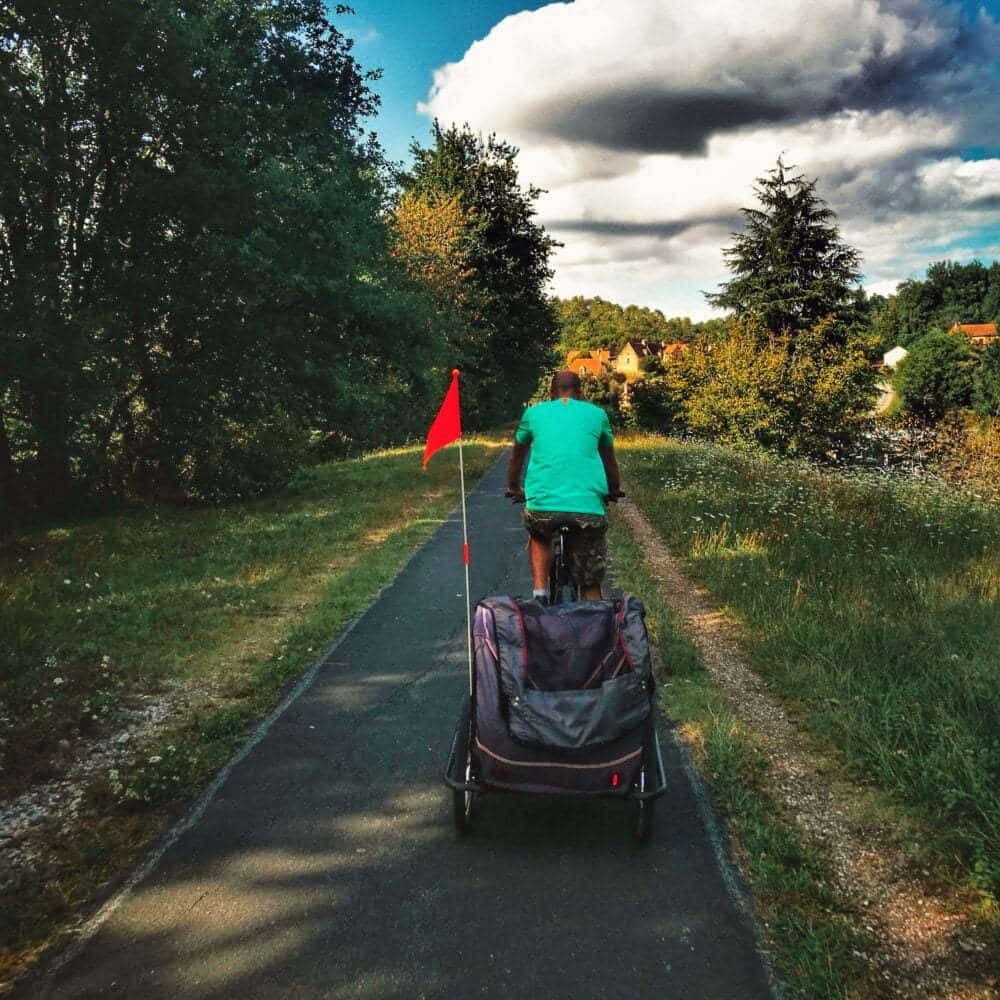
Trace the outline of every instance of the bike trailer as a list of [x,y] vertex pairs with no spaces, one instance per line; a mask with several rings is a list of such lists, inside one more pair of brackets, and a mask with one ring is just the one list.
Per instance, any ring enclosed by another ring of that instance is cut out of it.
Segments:
[[470,817],[475,794],[488,788],[546,794],[616,796],[648,802],[663,791],[663,773],[654,725],[652,660],[641,601],[631,595],[603,601],[581,601],[551,606],[507,596],[487,598],[477,606],[473,625],[474,671],[471,696],[459,722],[446,779],[456,793],[456,818],[459,822],[459,795],[466,820]]

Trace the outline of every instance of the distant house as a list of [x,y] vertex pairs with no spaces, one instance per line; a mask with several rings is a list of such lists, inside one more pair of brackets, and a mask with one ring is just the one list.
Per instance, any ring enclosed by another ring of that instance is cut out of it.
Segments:
[[972,345],[976,347],[985,347],[998,339],[997,323],[986,323],[984,324],[955,324],[950,328],[949,333],[963,333],[968,337]]
[[650,358],[659,358],[662,354],[664,346],[661,342],[642,340],[628,340],[614,361],[615,370],[626,375],[636,376],[641,374],[641,361]]
[[676,342],[663,345],[661,355],[664,360],[671,357],[680,357],[690,349],[690,344],[683,342]]
[[576,372],[579,376],[596,375],[601,374],[611,363],[611,355],[608,349],[597,349],[589,352],[589,356],[575,350],[568,353],[566,363],[567,369]]
[[901,360],[907,356],[909,352],[903,346],[897,346],[884,353],[883,358],[883,366],[888,369],[895,369]]

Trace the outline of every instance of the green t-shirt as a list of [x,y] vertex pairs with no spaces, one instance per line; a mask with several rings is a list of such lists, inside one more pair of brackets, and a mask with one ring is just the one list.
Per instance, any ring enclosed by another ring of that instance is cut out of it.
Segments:
[[613,438],[610,423],[604,410],[591,403],[566,397],[540,403],[526,409],[515,434],[515,442],[530,445],[531,449],[524,485],[527,508],[536,511],[555,511],[604,515],[608,483],[598,448],[599,444],[612,444]]

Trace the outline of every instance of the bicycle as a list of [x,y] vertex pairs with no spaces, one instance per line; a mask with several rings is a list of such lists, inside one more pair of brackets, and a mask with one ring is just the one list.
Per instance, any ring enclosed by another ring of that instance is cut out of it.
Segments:
[[[581,589],[572,576],[566,548],[567,537],[573,529],[568,526],[561,526],[553,536],[551,543],[552,551],[549,573],[547,603],[551,606],[568,602],[565,593],[569,593],[568,601],[580,601]],[[523,493],[516,493],[506,489],[505,494],[515,505],[524,502]],[[608,494],[605,499],[609,502],[616,502],[626,496],[623,492],[619,491],[613,494]]]

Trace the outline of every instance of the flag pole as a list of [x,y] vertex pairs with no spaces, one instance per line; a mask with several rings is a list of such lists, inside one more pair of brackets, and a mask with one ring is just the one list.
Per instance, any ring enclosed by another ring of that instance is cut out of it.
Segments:
[[472,635],[470,571],[470,552],[468,540],[465,484],[464,475],[464,461],[461,436],[458,440],[459,450],[460,479],[463,534],[463,556],[464,570],[467,626],[466,631],[470,697],[472,697],[474,674]]
[[435,419],[428,432],[423,458],[423,466],[425,470],[430,457],[439,449],[457,440],[459,449],[460,481],[463,537],[462,552],[465,578],[466,628],[470,699],[474,691],[474,674],[470,572],[470,552],[468,538],[464,461],[461,421],[459,383],[460,369],[452,369],[451,383]]

